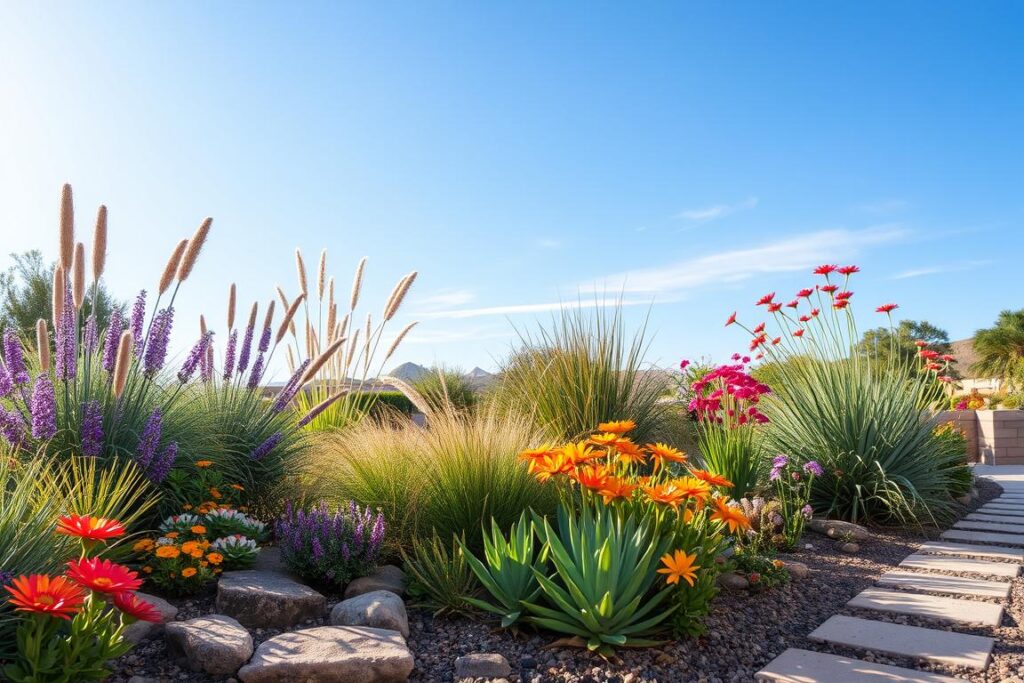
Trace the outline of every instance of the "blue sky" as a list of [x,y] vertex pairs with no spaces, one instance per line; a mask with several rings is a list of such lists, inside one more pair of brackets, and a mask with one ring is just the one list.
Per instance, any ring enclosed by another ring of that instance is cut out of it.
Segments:
[[38,247],[54,258],[59,184],[74,184],[82,234],[100,201],[110,208],[109,284],[123,299],[154,283],[170,249],[207,215],[215,217],[210,242],[179,306],[179,350],[192,341],[200,311],[221,320],[228,283],[237,282],[242,301],[271,298],[275,283],[296,292],[292,250],[300,246],[312,262],[323,247],[343,291],[360,256],[370,256],[365,297],[377,311],[397,278],[413,268],[421,273],[393,331],[412,319],[422,321],[395,360],[493,368],[515,340],[514,328],[529,329],[564,301],[593,301],[593,292],[623,293],[631,326],[650,314],[651,361],[673,366],[682,356],[723,358],[745,344],[739,332],[721,325],[734,308],[752,317],[753,301],[765,291],[792,292],[810,282],[809,268],[822,262],[855,262],[864,270],[854,285],[863,327],[879,303],[897,301],[902,315],[939,324],[958,339],[991,322],[1000,309],[1024,307],[1017,275],[1024,247],[1024,7],[1019,3],[514,3],[38,3],[0,5],[0,234],[4,253]]

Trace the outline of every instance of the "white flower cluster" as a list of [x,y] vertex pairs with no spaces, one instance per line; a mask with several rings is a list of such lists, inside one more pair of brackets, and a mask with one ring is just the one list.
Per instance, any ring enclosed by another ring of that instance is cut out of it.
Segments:
[[235,549],[242,550],[242,549],[255,553],[259,551],[255,541],[240,534],[230,536],[216,539],[211,545],[211,549],[223,552]]
[[189,528],[199,523],[199,518],[193,514],[187,513],[170,516],[163,521],[160,526],[160,530],[165,533],[171,531],[182,528]]

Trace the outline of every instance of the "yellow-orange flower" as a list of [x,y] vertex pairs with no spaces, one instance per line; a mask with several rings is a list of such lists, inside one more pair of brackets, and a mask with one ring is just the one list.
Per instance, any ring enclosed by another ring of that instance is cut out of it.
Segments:
[[716,486],[730,488],[734,486],[733,482],[721,475],[712,473],[706,470],[692,469],[691,471],[691,475],[706,482],[712,486]]
[[638,446],[627,438],[619,438],[615,443],[615,447],[618,459],[627,464],[639,464],[644,462],[645,456]]
[[730,533],[734,533],[738,529],[745,529],[750,527],[750,522],[739,507],[730,506],[726,498],[715,498],[713,502],[716,509],[711,515],[711,519],[722,522],[728,526]]
[[695,570],[700,569],[700,566],[694,564],[696,560],[696,553],[690,554],[686,554],[681,550],[677,550],[672,554],[667,554],[662,557],[661,562],[666,566],[657,570],[658,573],[667,575],[666,584],[672,584],[679,583],[680,579],[685,580],[690,586],[694,586],[694,581],[696,574]]
[[621,420],[617,421],[613,421],[600,423],[598,426],[598,430],[602,432],[613,433],[619,435],[624,434],[636,428],[636,423],[632,420]]
[[663,443],[648,443],[645,447],[647,451],[655,462],[657,467],[662,467],[668,462],[674,462],[681,463],[686,461],[687,457],[685,453],[680,450]]
[[187,541],[181,545],[181,551],[187,554],[190,554],[200,546],[196,541]]
[[223,555],[219,553],[214,552],[209,554],[205,557],[211,564],[218,565],[223,561]]
[[158,558],[171,559],[178,557],[181,553],[177,547],[168,545],[158,547],[155,553]]
[[598,492],[602,497],[605,504],[609,504],[616,499],[629,499],[637,487],[637,485],[629,483],[615,477],[608,477],[605,481],[602,487]]
[[561,450],[564,458],[575,464],[580,464],[601,456],[601,452],[590,447],[585,440],[575,443],[570,443],[564,446]]
[[178,531],[174,531],[170,532],[167,532],[164,536],[164,537],[172,539],[176,539],[180,535]]
[[187,567],[182,570],[181,575],[185,578],[189,578],[197,574],[197,570],[193,567]]
[[537,448],[524,450],[518,456],[520,460],[531,462],[541,459],[550,454],[552,450],[552,448],[548,443]]
[[529,465],[529,472],[535,475],[538,481],[543,482],[559,474],[567,474],[575,469],[575,464],[571,459],[567,459],[562,451],[552,451],[538,459],[532,460]]
[[152,573],[153,569],[152,567],[147,565],[142,567],[142,571],[148,574]]
[[214,463],[210,460],[200,460],[195,463],[196,467],[205,469],[211,467]]
[[619,437],[619,435],[612,433],[601,433],[592,435],[589,439],[589,442],[597,446],[607,446],[614,445]]
[[222,495],[216,487],[211,487],[209,490],[210,495],[215,499],[219,499],[223,496]]
[[696,499],[699,505],[702,505],[711,494],[711,489],[710,485],[703,481],[694,477],[685,476],[673,480],[672,483],[685,497]]
[[230,487],[238,491],[244,491],[244,487],[239,484],[231,484]]
[[607,467],[603,465],[595,466],[591,465],[578,469],[572,477],[579,482],[581,486],[595,490],[599,490],[603,487],[609,476],[609,471]]
[[138,552],[143,552],[151,550],[154,546],[154,540],[146,538],[148,539],[142,539],[136,542],[133,546],[133,551]]
[[202,525],[193,525],[190,530],[193,534],[202,535],[206,533],[206,527]]
[[651,501],[668,505],[675,510],[685,499],[685,495],[676,487],[672,483],[650,486],[644,488],[644,492]]

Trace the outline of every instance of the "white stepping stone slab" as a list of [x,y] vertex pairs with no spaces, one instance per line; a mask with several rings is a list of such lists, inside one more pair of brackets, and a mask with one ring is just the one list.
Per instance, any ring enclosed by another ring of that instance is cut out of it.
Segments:
[[966,515],[963,519],[971,521],[981,521],[992,522],[1002,524],[1024,524],[1024,518],[1017,518],[977,512]]
[[1024,503],[1020,504],[993,502],[980,507],[979,510],[1000,510],[1005,512],[1018,513],[1024,514]]
[[1017,518],[1017,520],[1024,519],[1024,512],[1021,512],[1014,509],[1005,509],[989,507],[981,507],[976,510],[976,513],[1001,516],[1010,518],[1010,521],[1014,521],[1012,518]]
[[1011,582],[995,581],[947,575],[904,572],[888,572],[879,577],[877,584],[884,587],[900,588],[925,592],[945,593],[973,597],[984,597],[1005,598],[1009,596],[1011,586]]
[[950,622],[996,627],[1002,622],[1003,606],[991,603],[957,599],[878,588],[868,588],[846,603],[850,607],[923,617]]
[[957,679],[947,676],[858,660],[840,656],[793,648],[789,648],[771,662],[763,669],[755,674],[755,680],[772,683],[963,683]]
[[994,643],[992,638],[898,624],[894,624],[839,615],[830,618],[808,636],[813,641],[863,649],[896,655],[907,656],[957,667],[965,667],[977,670],[984,670],[989,662]]
[[998,559],[1024,562],[1024,550],[1001,547],[949,542],[939,540],[923,544],[917,551],[920,554],[945,555],[959,556],[963,555],[993,559]]
[[942,539],[983,543],[1000,543],[1019,546],[1024,546],[1024,534],[1012,534],[956,529],[952,529],[946,531],[941,534]]
[[1024,519],[1021,524],[996,522],[970,519],[966,519],[958,521],[954,524],[954,528],[1011,533],[1019,533],[1024,534]]
[[942,557],[933,555],[913,554],[901,561],[900,566],[912,569],[922,569],[1001,576],[1013,578],[1019,574],[1020,566],[1016,564],[962,558]]

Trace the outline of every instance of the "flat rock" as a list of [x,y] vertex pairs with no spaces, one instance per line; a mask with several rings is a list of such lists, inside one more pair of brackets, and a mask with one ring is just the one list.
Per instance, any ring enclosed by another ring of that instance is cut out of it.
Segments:
[[346,626],[323,626],[281,634],[260,644],[250,662],[238,671],[238,678],[244,683],[395,683],[406,681],[414,667],[414,658],[399,632],[368,627]]
[[1011,533],[1024,533],[1024,523],[1006,523],[969,519],[965,519],[955,522],[954,528]]
[[869,530],[863,526],[845,521],[813,518],[806,523],[806,527],[812,531],[825,535],[831,538],[840,539],[845,536],[853,540],[862,542],[869,540],[872,536]]
[[785,561],[784,559],[783,564],[788,571],[792,580],[798,581],[806,578],[810,572],[809,568],[805,563],[794,561]]
[[374,572],[368,576],[357,578],[350,582],[343,593],[346,599],[370,592],[383,590],[392,592],[403,597],[406,586],[406,577],[404,572],[398,567],[391,565],[385,565],[376,568]]
[[749,586],[749,582],[746,578],[735,572],[731,571],[727,571],[719,574],[716,578],[716,582],[720,587],[731,590],[746,590]]
[[235,618],[245,626],[260,628],[283,628],[296,625],[306,620],[322,617],[326,609],[326,600],[324,596],[305,585],[277,572],[250,570],[225,572],[218,583],[216,601],[217,611]]
[[1010,582],[997,581],[945,575],[907,572],[887,572],[878,578],[878,585],[926,592],[945,593],[966,596],[1004,598],[1008,597],[1012,586]]
[[472,653],[456,658],[455,663],[455,680],[483,678],[488,679],[496,679],[507,678],[511,673],[511,668],[509,663],[503,655],[495,653]]
[[1020,534],[1012,534],[954,529],[950,529],[939,535],[943,539],[955,541],[964,541],[984,543],[995,543],[1019,546],[1024,546],[1024,535]]
[[982,671],[988,666],[995,639],[985,637],[837,615],[830,618],[808,636],[811,640],[896,655],[907,656],[957,667],[965,667]]
[[137,591],[137,596],[154,606],[161,616],[161,622],[136,621],[125,628],[124,637],[127,641],[136,644],[159,635],[164,631],[164,625],[174,620],[178,612],[178,608],[162,598]]
[[988,503],[978,508],[978,511],[989,511],[998,512],[1006,514],[1020,516],[1024,515],[1024,503],[1020,504],[1020,505],[1008,503]]
[[998,576],[1013,578],[1018,575],[1021,566],[1011,563],[937,556],[933,555],[912,554],[901,562],[899,566],[914,569],[923,569]]
[[848,602],[847,606],[857,608],[923,617],[949,622],[981,625],[994,627],[1000,624],[1004,607],[991,603],[942,597],[881,588],[867,588]]
[[763,669],[755,674],[755,680],[776,683],[963,683],[957,679],[948,676],[869,662],[840,656],[793,648],[789,648],[771,662]]
[[218,676],[233,675],[253,655],[253,640],[247,630],[236,620],[224,615],[213,614],[185,621],[173,622],[164,627],[168,654],[172,660],[192,670]]
[[1019,523],[1024,517],[1024,513],[1020,512],[1016,510],[983,506],[974,511],[976,513],[999,516],[1006,518],[1008,523]]
[[978,557],[1024,562],[1024,550],[1016,550],[1011,548],[942,541],[931,541],[920,546],[917,552],[921,554],[929,554]]
[[393,592],[381,590],[363,594],[339,602],[332,610],[330,616],[330,624],[341,626],[367,626],[383,629],[397,631],[408,639],[409,633],[408,615],[403,600]]
[[1019,518],[988,514],[979,512],[967,514],[963,519],[966,520],[983,521],[997,523],[1005,525],[1013,525],[1024,524],[1024,518]]

